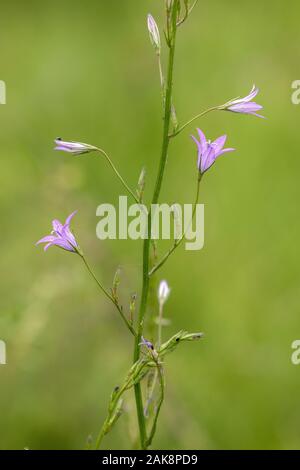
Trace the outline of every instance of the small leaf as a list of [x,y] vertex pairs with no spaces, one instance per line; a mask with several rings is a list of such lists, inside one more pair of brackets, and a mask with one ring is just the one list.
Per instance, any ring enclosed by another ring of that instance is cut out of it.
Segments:
[[131,324],[133,324],[135,311],[136,307],[136,303],[137,295],[138,294],[135,293],[131,294],[129,309],[130,309],[130,320]]

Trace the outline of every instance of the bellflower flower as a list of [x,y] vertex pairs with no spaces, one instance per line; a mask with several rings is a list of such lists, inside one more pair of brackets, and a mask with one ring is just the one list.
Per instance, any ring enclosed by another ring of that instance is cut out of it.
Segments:
[[158,55],[159,53],[160,55],[161,46],[159,29],[152,15],[148,13],[147,20],[147,24],[151,42],[155,49]]
[[142,335],[141,339],[141,343],[138,344],[144,346],[149,350],[152,351],[154,350],[154,346],[153,345],[150,341],[146,340]]
[[254,84],[252,88],[248,95],[242,98],[238,98],[230,101],[226,103],[220,108],[225,110],[237,113],[248,114],[263,118],[265,117],[258,114],[257,115],[257,111],[261,110],[262,106],[252,101],[256,96],[258,94],[259,90]]
[[44,247],[44,252],[50,247],[55,245],[65,250],[76,253],[80,253],[80,249],[76,240],[70,229],[70,223],[77,211],[75,211],[68,216],[64,224],[63,224],[58,220],[53,220],[52,224],[53,228],[51,235],[46,236],[39,240],[36,245],[43,243],[47,243]]
[[162,307],[167,300],[170,294],[171,289],[169,287],[167,281],[163,280],[160,283],[158,291],[158,300],[161,307]]
[[66,152],[71,153],[74,155],[79,155],[90,152],[99,150],[97,149],[98,148],[85,143],[79,142],[67,141],[63,141],[60,137],[55,139],[55,143],[56,145],[55,150],[65,151]]
[[216,159],[220,156],[225,153],[230,152],[236,150],[233,148],[223,148],[225,144],[227,137],[226,135],[221,136],[214,141],[207,140],[203,132],[199,128],[197,129],[199,136],[200,140],[198,140],[193,136],[191,136],[197,145],[198,149],[198,160],[197,164],[200,174],[205,173],[214,163]]

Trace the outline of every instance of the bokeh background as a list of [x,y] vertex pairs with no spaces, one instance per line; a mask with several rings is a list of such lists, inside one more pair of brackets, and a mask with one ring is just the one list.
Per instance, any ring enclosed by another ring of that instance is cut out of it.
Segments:
[[[146,30],[146,13],[151,12],[163,27],[163,0],[27,1],[3,2],[0,15],[1,77],[7,84],[7,104],[0,106],[1,171],[0,176],[1,231],[0,338],[7,343],[7,366],[0,366],[0,449],[82,449],[89,434],[95,436],[104,418],[110,392],[125,375],[132,358],[132,341],[111,305],[100,295],[78,257],[54,248],[45,253],[33,243],[49,231],[52,218],[62,219],[75,209],[79,209],[73,225],[82,246],[102,281],[109,286],[118,265],[122,267],[121,297],[125,306],[132,291],[140,291],[141,241],[97,241],[95,207],[104,202],[116,203],[123,191],[105,161],[91,155],[78,158],[52,151],[55,136],[92,143],[105,148],[133,188],[143,165],[147,168],[146,198],[151,195],[158,162],[162,128],[160,94],[156,61]],[[165,449],[299,448],[300,399],[300,366],[291,365],[291,342],[300,338],[299,267],[299,129],[300,107],[291,103],[291,82],[299,78],[299,2],[254,1],[201,1],[188,22],[179,32],[174,81],[174,98],[181,123],[207,107],[247,93],[254,82],[262,89],[257,101],[263,105],[267,120],[227,113],[212,113],[197,123],[212,138],[226,132],[236,152],[220,159],[204,180],[200,199],[205,205],[205,248],[198,252],[186,252],[182,246],[156,278],[156,287],[163,276],[173,289],[166,307],[166,315],[172,322],[164,331],[165,338],[182,328],[206,333],[203,342],[185,344],[167,359],[167,390],[154,447]],[[189,137],[194,125],[172,142],[161,201],[189,203],[194,199],[195,146]],[[125,414],[105,441],[104,448],[130,448],[136,437],[136,419],[133,399],[128,393]],[[149,313],[157,315],[155,304]]]

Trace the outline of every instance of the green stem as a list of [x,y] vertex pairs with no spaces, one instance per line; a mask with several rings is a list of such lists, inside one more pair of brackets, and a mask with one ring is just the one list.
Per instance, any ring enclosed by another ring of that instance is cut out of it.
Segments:
[[[158,201],[164,174],[169,144],[169,133],[171,112],[172,96],[172,89],[176,32],[176,25],[178,6],[179,0],[174,0],[172,7],[171,15],[172,37],[170,37],[168,66],[165,97],[164,108],[164,120],[163,137],[161,155],[158,173],[152,200],[152,204],[156,204]],[[146,311],[149,287],[149,257],[151,234],[151,209],[148,216],[148,237],[144,240],[143,253],[143,269],[142,290],[141,301],[139,311],[138,320],[137,335],[135,339],[134,352],[134,363],[140,357],[140,345],[143,328],[144,318]],[[134,388],[140,435],[140,440],[142,449],[147,448],[147,437],[141,387],[140,383],[137,383]]]
[[102,154],[106,159],[116,175],[118,177],[122,184],[135,201],[135,202],[139,204],[140,202],[138,198],[130,188],[121,175],[106,152],[102,149],[101,148],[97,148],[98,152]]
[[199,118],[202,117],[212,111],[215,110],[219,109],[219,107],[212,107],[198,114],[188,121],[168,137],[172,138],[176,136],[180,133],[189,125],[194,121]]
[[157,423],[161,407],[163,403],[164,399],[164,391],[165,387],[164,374],[163,368],[161,365],[157,364],[157,372],[159,379],[161,392],[159,401],[157,405],[156,413],[155,414],[153,423],[152,428],[150,432],[149,437],[147,441],[147,447],[151,445],[153,439],[156,431]]
[[[147,417],[149,409],[149,408],[153,399],[154,394],[156,386],[158,376],[158,372],[156,368],[152,384],[147,401],[145,408],[145,414]],[[158,325],[158,338],[156,348],[156,350],[159,350],[162,342],[162,332],[163,312],[163,306],[161,302],[159,306]]]
[[199,172],[199,176],[197,182],[197,187],[196,196],[193,209],[191,221],[188,227],[184,233],[165,254],[159,262],[154,266],[152,268],[149,272],[149,277],[151,277],[157,270],[163,266],[170,256],[181,243],[185,238],[187,230],[188,230],[190,226],[193,222],[198,202],[199,198],[200,187],[200,183],[202,178],[202,176]]
[[162,67],[161,58],[160,54],[158,54],[158,63],[159,73],[161,89],[163,98],[164,100],[164,79]]
[[131,333],[136,337],[137,336],[136,332],[131,324],[124,314],[122,308],[110,293],[103,286],[97,278],[94,273],[86,259],[82,254],[79,254],[81,257],[87,269],[97,284],[100,289],[109,300],[113,302],[113,303],[117,309],[122,319]]
[[194,8],[196,5],[198,1],[199,0],[195,0],[191,7],[189,9],[187,4],[185,13],[184,17],[181,20],[177,22],[177,27],[178,27],[183,24],[191,13]]

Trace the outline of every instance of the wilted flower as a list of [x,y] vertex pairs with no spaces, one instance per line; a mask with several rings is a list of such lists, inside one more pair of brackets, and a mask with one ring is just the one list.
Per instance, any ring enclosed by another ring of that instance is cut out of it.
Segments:
[[232,148],[223,149],[227,137],[228,136],[224,135],[218,138],[213,142],[207,140],[203,132],[198,128],[197,130],[200,138],[199,142],[194,136],[191,136],[197,145],[198,149],[198,160],[197,165],[200,172],[202,174],[208,170],[213,164],[218,157],[225,153],[236,150]]
[[152,351],[153,349],[154,351],[154,347],[153,345],[150,341],[146,340],[142,335],[141,340],[141,341],[140,345],[144,346],[148,349]]
[[220,108],[225,110],[237,113],[248,114],[263,118],[264,116],[257,114],[257,111],[261,110],[263,106],[251,101],[255,98],[259,91],[259,89],[253,85],[252,89],[248,95],[242,98],[238,98],[230,101],[226,103]]
[[64,151],[75,155],[79,155],[90,152],[99,150],[95,147],[85,143],[69,141],[64,141],[60,138],[58,138],[54,140],[56,145],[55,150],[57,150]]
[[157,53],[160,54],[161,46],[159,29],[152,15],[148,14],[147,20],[147,24],[151,42],[156,50]]
[[53,220],[52,224],[53,228],[51,235],[46,236],[39,240],[36,244],[37,245],[42,243],[46,243],[44,250],[45,251],[51,246],[55,245],[65,250],[76,253],[79,253],[79,247],[76,240],[74,236],[70,230],[70,224],[71,220],[77,211],[75,211],[68,216],[64,224],[63,224],[58,220]]
[[167,281],[163,280],[160,283],[158,291],[158,300],[161,307],[162,307],[167,300],[170,294],[171,289],[169,287]]

